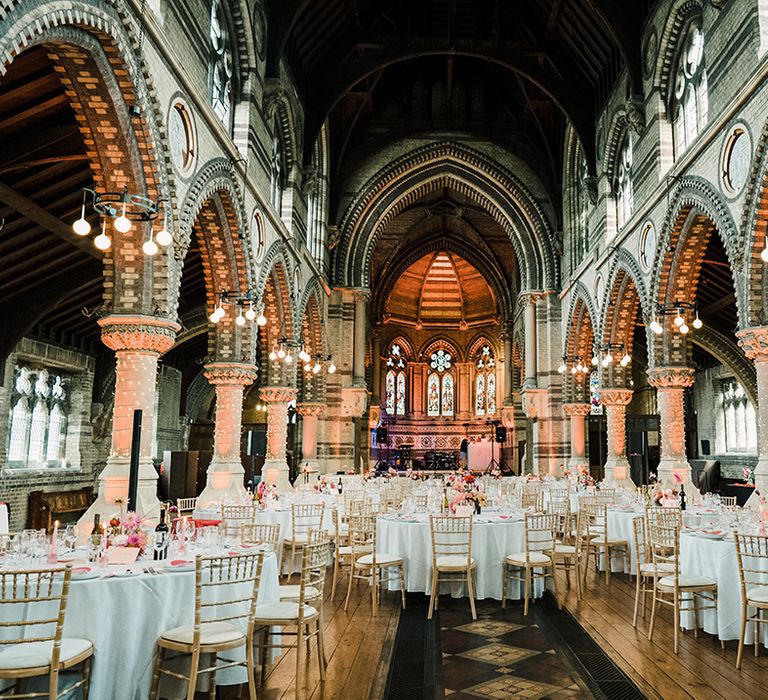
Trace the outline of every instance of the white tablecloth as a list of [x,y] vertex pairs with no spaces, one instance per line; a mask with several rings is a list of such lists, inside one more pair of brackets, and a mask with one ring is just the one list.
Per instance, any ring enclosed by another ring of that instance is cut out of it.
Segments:
[[3,503],[0,503],[0,534],[9,532],[9,517],[7,504]]
[[[143,700],[149,696],[157,639],[164,631],[194,622],[195,572],[190,571],[155,575],[143,574],[128,578],[111,578],[87,580],[73,580],[71,584],[63,636],[89,639],[94,645],[90,698],[96,700]],[[279,587],[276,556],[270,552],[264,559],[259,601],[267,603],[279,601]],[[245,668],[235,668],[216,674],[217,685],[229,685],[246,681]],[[189,666],[186,660],[179,670],[187,673]],[[140,561],[131,568],[138,569],[148,564]]]
[[[507,555],[524,551],[524,521],[512,517],[502,518],[497,515],[474,516],[473,527],[472,555],[476,561],[475,578],[475,597],[479,599],[492,598],[500,601],[502,591],[503,561]],[[398,555],[404,559],[406,589],[411,592],[421,592],[429,595],[431,587],[432,559],[431,537],[428,515],[409,515],[400,517],[386,516],[378,518],[377,551]],[[466,583],[441,583],[441,592],[449,591],[453,597],[463,597],[468,595]],[[523,592],[519,584],[512,582],[508,590],[508,599],[520,599]],[[536,587],[537,596],[543,593],[543,585],[539,580]],[[390,581],[390,590],[399,589],[399,584],[395,581]]]

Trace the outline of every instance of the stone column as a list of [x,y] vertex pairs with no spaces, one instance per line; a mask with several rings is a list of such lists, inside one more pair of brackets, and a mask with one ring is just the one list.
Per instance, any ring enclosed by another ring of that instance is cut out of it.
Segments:
[[694,369],[686,367],[661,367],[648,370],[649,383],[657,389],[657,406],[660,419],[660,444],[661,459],[658,470],[658,479],[666,487],[671,487],[675,484],[674,473],[679,476],[690,490],[698,492],[696,485],[691,483],[691,468],[686,454],[684,410],[684,390],[694,384]]
[[372,339],[372,405],[381,405],[381,375],[382,371],[381,362],[381,333],[380,329],[376,329],[373,334]]
[[99,320],[104,344],[116,353],[116,374],[111,449],[106,465],[99,477],[99,492],[97,498],[79,521],[85,532],[97,512],[102,516],[102,521],[112,513],[119,512],[120,506],[115,504],[116,499],[123,500],[127,504],[134,409],[142,409],[142,423],[139,462],[139,478],[136,509],[140,515],[153,517],[158,514],[159,504],[157,497],[157,476],[152,459],[154,416],[156,397],[156,380],[158,357],[174,346],[176,334],[181,328],[178,324],[170,320],[140,315],[111,315]]
[[520,299],[524,306],[524,332],[525,354],[525,380],[524,384],[525,388],[537,388],[537,332],[536,305],[539,295],[530,292],[521,295]]
[[[739,344],[749,359],[753,360],[756,369],[758,409],[757,416],[758,440],[758,459],[755,469],[755,486],[763,495],[768,494],[768,326],[746,328],[737,334]],[[757,500],[750,496],[751,501]]]
[[600,390],[600,400],[606,408],[607,438],[607,460],[605,466],[605,480],[629,488],[634,488],[634,484],[629,475],[630,470],[626,452],[626,407],[632,399],[632,390],[620,388],[605,388]]
[[576,403],[563,404],[564,413],[570,418],[570,457],[568,463],[568,468],[572,470],[583,468],[589,469],[589,461],[586,455],[586,435],[585,420],[591,409],[590,404]]
[[353,294],[355,302],[354,333],[353,378],[353,386],[366,388],[365,373],[365,362],[367,319],[366,312],[366,304],[369,294],[367,290],[355,290]]
[[503,337],[504,347],[504,395],[503,403],[510,405],[513,403],[513,397],[514,385],[513,378],[514,374],[513,355],[513,340],[511,332],[506,332]]
[[303,403],[297,405],[297,409],[302,418],[302,455],[301,466],[318,467],[317,453],[318,431],[319,416],[322,414],[326,407],[322,404],[318,403]]
[[236,502],[246,497],[247,493],[244,487],[244,472],[241,459],[241,437],[243,396],[245,387],[250,385],[256,378],[256,366],[243,363],[215,362],[205,366],[204,377],[215,387],[216,397],[215,431],[213,457],[207,472],[207,484],[198,498],[198,503],[202,505],[223,501]]
[[293,490],[289,477],[289,470],[286,457],[288,406],[290,402],[296,398],[298,392],[295,388],[280,386],[269,386],[260,388],[259,393],[261,400],[267,404],[267,446],[265,462],[262,471],[262,479],[277,485],[279,491]]

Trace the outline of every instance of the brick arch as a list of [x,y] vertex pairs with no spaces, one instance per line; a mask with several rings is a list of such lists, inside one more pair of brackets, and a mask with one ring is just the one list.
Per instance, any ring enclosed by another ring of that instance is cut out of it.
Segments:
[[458,362],[462,362],[466,361],[466,357],[462,353],[460,348],[451,340],[441,335],[433,336],[424,343],[422,345],[418,352],[418,356],[414,359],[420,359],[425,362],[429,363],[429,357],[432,352],[444,347],[449,349],[454,359],[452,366]]
[[382,354],[388,354],[391,346],[396,343],[400,345],[403,348],[406,358],[412,361],[415,357],[414,347],[413,344],[407,336],[398,332],[396,335],[392,336],[382,348]]
[[625,138],[629,138],[629,132],[631,128],[631,123],[628,111],[623,107],[616,110],[613,114],[607,132],[607,137],[601,165],[603,170],[608,180],[612,197],[614,193],[614,184],[619,155],[619,148],[624,144]]
[[[294,332],[294,324],[291,283],[288,264],[284,256],[284,245],[279,241],[270,248],[265,257],[256,292],[263,301],[267,324],[260,329],[260,338],[265,358],[271,348],[283,335],[292,340],[298,339]],[[295,361],[292,366],[270,363],[268,371],[264,373],[268,384],[281,385],[292,385],[295,380]]]
[[[18,0],[9,2],[0,22],[0,76],[18,53],[38,44],[47,50],[77,119],[97,191],[119,191],[124,187],[157,200],[172,200],[175,188],[163,119],[152,81],[144,66],[136,63],[137,36],[133,19],[124,5],[116,0],[93,0],[76,4],[62,0],[43,3]],[[113,312],[161,314],[171,317],[168,300],[168,270],[172,265],[169,252],[163,251],[151,260],[145,260],[140,247],[148,235],[148,225],[134,225],[131,233],[114,235],[113,247],[105,255],[105,307]],[[139,275],[121,275],[126,267],[135,267],[136,258],[145,262]],[[131,122],[128,116],[128,105],[142,105],[142,115]]]
[[[695,295],[701,270],[702,256],[712,235],[716,233],[721,237],[734,280],[740,280],[743,267],[743,249],[742,240],[726,204],[712,185],[702,178],[686,177],[679,182],[660,233],[654,263],[650,298],[652,303],[659,304],[669,303],[677,299],[689,300]],[[653,367],[665,364],[686,364],[687,350],[684,335],[665,333],[660,336],[654,336],[649,344],[649,357]],[[739,324],[743,325],[745,313],[744,285],[735,282],[735,294]]]
[[300,152],[299,148],[303,138],[295,115],[296,111],[292,104],[288,91],[279,84],[274,84],[265,97],[264,111],[268,122],[273,125],[276,132],[271,135],[279,136],[284,151],[283,155],[286,168],[285,177],[289,177],[298,162]]
[[[317,354],[323,356],[325,352],[322,334],[322,325],[323,305],[316,292],[312,291],[305,301],[301,315],[301,333],[306,351],[314,358]],[[299,362],[297,369],[297,384],[300,400],[305,401],[321,401],[325,396],[325,374],[323,370],[319,374],[307,373]]]
[[[581,282],[576,283],[568,316],[569,321],[566,339],[566,355],[573,357],[580,356],[582,363],[589,367],[596,336],[596,323],[597,315],[589,293]],[[586,383],[590,374],[578,375],[572,375],[569,370],[564,379],[564,396],[566,400],[585,400]]]
[[552,229],[542,209],[524,183],[496,162],[469,147],[451,142],[440,142],[419,148],[395,160],[369,178],[345,213],[342,221],[340,242],[334,252],[334,271],[336,284],[369,288],[371,262],[378,238],[384,227],[406,207],[429,193],[447,188],[455,190],[489,212],[506,232],[515,250],[521,272],[521,280],[526,289],[556,289],[559,278],[559,258],[554,251]]
[[466,358],[468,362],[474,360],[475,356],[480,350],[483,345],[488,345],[491,349],[494,359],[498,361],[499,355],[499,350],[497,342],[492,341],[488,335],[483,333],[477,335],[467,347]]

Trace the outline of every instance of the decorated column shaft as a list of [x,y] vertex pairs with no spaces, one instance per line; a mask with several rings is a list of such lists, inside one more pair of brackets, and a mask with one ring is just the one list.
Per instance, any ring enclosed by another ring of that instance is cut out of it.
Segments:
[[270,386],[259,389],[260,398],[267,406],[267,445],[265,462],[262,471],[262,479],[271,484],[276,484],[280,492],[293,489],[289,477],[289,470],[286,453],[287,443],[287,424],[289,403],[297,397],[297,389],[289,387]]
[[156,397],[156,381],[158,357],[173,347],[180,325],[169,320],[139,315],[110,315],[98,321],[102,331],[102,342],[116,353],[116,370],[111,449],[106,465],[99,478],[99,494],[79,522],[85,525],[93,520],[93,516],[98,513],[105,517],[121,509],[117,499],[127,504],[134,410],[142,410],[142,423],[139,453],[139,466],[136,510],[143,516],[156,516],[160,505],[157,499],[157,474],[152,461],[153,432]]
[[298,412],[302,417],[302,456],[301,463],[302,467],[318,467],[318,462],[317,457],[318,429],[319,417],[325,409],[325,405],[318,403],[303,403],[297,405]]
[[247,496],[244,486],[244,472],[241,459],[241,437],[243,396],[245,387],[250,385],[256,377],[256,369],[252,364],[221,362],[206,364],[204,376],[216,389],[216,408],[213,458],[208,468],[206,486],[198,498],[198,502],[202,505],[217,502],[241,500]]
[[524,304],[524,332],[525,354],[525,388],[537,388],[537,331],[536,304],[538,299],[538,295],[532,293],[521,295],[520,299]]
[[366,309],[366,304],[368,296],[367,290],[357,290],[354,293],[355,307],[354,328],[353,371],[353,385],[356,387],[366,387],[365,376],[366,329],[367,324]]
[[504,404],[513,404],[513,396],[514,386],[513,378],[514,374],[513,355],[513,348],[512,333],[509,331],[505,333],[503,340],[504,342]]
[[630,470],[626,452],[626,406],[631,402],[633,391],[628,389],[618,388],[605,388],[600,391],[600,399],[606,410],[607,436],[607,460],[605,466],[605,481],[614,482],[632,489],[634,485],[629,475]]
[[658,470],[659,481],[666,487],[672,487],[675,483],[675,475],[693,490],[697,486],[691,483],[691,468],[687,459],[685,433],[684,406],[684,391],[694,383],[694,369],[686,367],[661,367],[648,370],[649,383],[657,389],[657,405],[660,421],[660,446],[661,458]]
[[756,372],[758,409],[758,459],[755,469],[755,484],[758,490],[764,495],[768,495],[768,327],[750,327],[738,333],[739,343],[748,358],[754,361]]
[[563,405],[564,413],[570,418],[570,458],[568,462],[568,468],[574,470],[582,468],[589,469],[589,462],[586,455],[586,437],[585,420],[590,411],[591,404],[573,403]]

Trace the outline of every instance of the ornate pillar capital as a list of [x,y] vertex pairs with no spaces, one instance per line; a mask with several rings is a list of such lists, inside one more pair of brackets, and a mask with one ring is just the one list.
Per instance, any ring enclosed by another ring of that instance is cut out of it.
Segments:
[[538,290],[527,290],[520,293],[518,299],[521,304],[526,305],[530,304],[534,305],[541,299],[545,296],[545,292]]
[[204,375],[210,384],[215,385],[236,385],[249,386],[256,378],[256,366],[244,363],[215,362],[204,365]]
[[768,326],[760,326],[758,327],[750,327],[737,332],[738,343],[748,358],[754,361],[761,361],[768,360]]
[[591,405],[586,403],[567,403],[563,405],[563,410],[566,415],[571,416],[585,416],[589,415],[591,409]]
[[359,302],[366,303],[370,299],[371,295],[370,289],[364,288],[354,288],[350,290],[353,298],[355,302]]
[[605,388],[600,390],[600,399],[603,404],[609,406],[615,406],[619,405],[624,406],[628,405],[631,401],[634,392],[630,389],[620,388]]
[[168,319],[141,315],[121,315],[113,314],[97,320],[101,330],[102,343],[114,351],[133,351],[149,353],[153,353],[159,356],[172,348],[175,342],[177,332],[182,328],[179,324]]
[[682,366],[672,366],[670,367],[660,367],[649,369],[647,373],[649,384],[657,388],[683,389],[692,386],[695,380],[695,369]]
[[320,416],[325,411],[326,407],[324,404],[318,403],[301,403],[297,404],[297,412],[303,416]]
[[284,403],[286,404],[295,399],[299,391],[295,388],[283,386],[267,386],[259,388],[259,396],[261,400],[268,404]]

